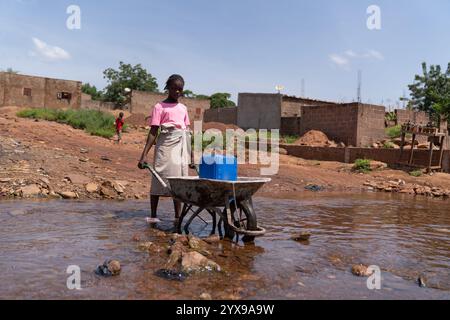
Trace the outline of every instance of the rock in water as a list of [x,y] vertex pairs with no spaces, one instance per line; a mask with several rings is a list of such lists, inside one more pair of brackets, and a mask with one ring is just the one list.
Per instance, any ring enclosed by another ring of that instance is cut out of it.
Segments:
[[170,247],[169,252],[170,256],[168,261],[166,264],[164,269],[168,270],[172,270],[176,268],[179,264],[182,258],[184,253],[186,250],[181,242],[177,241],[175,244]]
[[204,239],[203,240],[203,241],[211,245],[211,244],[218,243],[221,241],[220,236],[218,235],[212,235]]
[[200,299],[203,300],[207,301],[211,301],[212,299],[211,295],[208,293],[203,293],[200,295]]
[[311,237],[311,233],[307,232],[301,232],[303,233],[293,235],[291,238],[291,239],[295,241],[302,242],[309,241]]
[[220,272],[221,268],[218,264],[213,261],[208,259],[204,256],[197,252],[191,252],[183,254],[182,261],[182,271],[189,274],[190,273],[208,271],[215,271]]
[[58,193],[58,194],[65,199],[78,199],[78,194],[74,192],[62,192]]
[[354,265],[352,268],[352,274],[356,276],[363,277],[368,277],[372,275],[368,270],[368,267],[364,265],[360,264],[358,265]]
[[424,276],[420,276],[417,281],[418,285],[422,288],[426,288],[427,287],[426,282],[426,280]]
[[106,260],[103,264],[103,265],[98,266],[95,272],[97,275],[105,277],[110,277],[119,275],[121,271],[121,267],[119,261],[115,260]]
[[207,243],[202,240],[191,235],[188,236],[189,246],[190,248],[202,254],[207,256],[211,254],[210,253],[207,249],[208,249],[208,247]]
[[179,272],[165,269],[160,269],[154,274],[157,276],[161,278],[166,279],[172,281],[177,281],[181,282],[185,280],[188,276],[187,274],[183,272]]
[[305,187],[305,191],[306,190],[314,192],[319,192],[324,190],[325,188],[321,186],[312,184],[309,184],[309,185]]
[[121,267],[120,262],[116,260],[112,260],[107,263],[108,270],[112,273],[113,276],[119,275],[121,272]]
[[152,242],[143,242],[138,245],[138,248],[143,251],[148,251],[152,248],[153,244]]

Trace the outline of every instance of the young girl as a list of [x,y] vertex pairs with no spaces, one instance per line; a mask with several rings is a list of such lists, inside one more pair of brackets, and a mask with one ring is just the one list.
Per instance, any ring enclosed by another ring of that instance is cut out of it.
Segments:
[[[151,119],[151,129],[138,166],[142,169],[146,161],[148,153],[156,142],[154,162],[154,168],[166,183],[168,183],[167,177],[188,176],[189,161],[191,156],[191,138],[189,132],[190,122],[186,106],[178,102],[180,97],[182,97],[185,83],[183,78],[179,75],[173,75],[167,80],[165,90],[168,90],[168,98],[154,107]],[[165,189],[157,179],[153,178],[151,189],[151,219],[147,220],[151,223],[157,223],[161,221],[157,218],[157,209],[160,197],[171,197],[170,193]],[[174,200],[176,223],[179,218],[181,213],[181,203]]]

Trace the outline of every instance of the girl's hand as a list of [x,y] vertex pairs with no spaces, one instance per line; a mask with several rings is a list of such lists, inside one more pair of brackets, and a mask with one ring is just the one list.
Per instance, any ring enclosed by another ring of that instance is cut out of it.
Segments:
[[138,164],[138,168],[142,170],[143,168],[144,170],[147,163],[146,159],[141,159]]

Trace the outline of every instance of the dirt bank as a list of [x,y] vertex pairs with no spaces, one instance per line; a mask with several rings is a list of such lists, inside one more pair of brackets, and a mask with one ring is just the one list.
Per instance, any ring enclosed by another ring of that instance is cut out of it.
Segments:
[[[147,131],[142,129],[131,129],[124,135],[123,144],[118,145],[112,140],[91,136],[82,131],[58,123],[16,118],[17,108],[1,108],[0,113],[0,198],[50,198],[105,199],[147,199],[151,181],[147,172],[137,169],[137,163],[146,139]],[[359,192],[365,190],[378,190],[374,183],[385,183],[387,188],[390,182],[401,180],[403,185],[414,191],[414,186],[433,188],[450,189],[450,176],[446,174],[436,174],[432,176],[412,177],[405,172],[388,169],[378,170],[368,174],[360,174],[352,172],[352,165],[334,162],[308,161],[289,156],[281,155],[279,175],[272,177],[273,181],[260,190],[260,195],[277,197],[290,196],[301,197],[308,185],[319,185],[327,191],[338,191]],[[253,165],[245,165],[240,167],[240,176],[260,176],[260,167]]]

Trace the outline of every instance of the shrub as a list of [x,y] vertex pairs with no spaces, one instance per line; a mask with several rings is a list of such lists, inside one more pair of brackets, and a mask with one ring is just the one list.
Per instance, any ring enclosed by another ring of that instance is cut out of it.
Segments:
[[362,173],[366,173],[371,171],[370,160],[364,159],[357,159],[355,162],[353,169],[355,171]]
[[395,144],[392,142],[388,141],[383,144],[383,148],[388,149],[393,149],[395,148]]
[[419,177],[423,175],[423,172],[420,170],[417,170],[413,171],[409,173],[411,177],[412,176],[415,177]]
[[281,139],[282,142],[288,144],[292,144],[296,142],[301,137],[294,135],[285,135],[287,136],[282,136]]
[[392,122],[397,120],[397,116],[395,112],[390,112],[386,114],[385,119],[386,121],[390,121]]
[[386,130],[386,135],[391,139],[393,139],[401,137],[402,129],[403,128],[399,125],[394,127],[388,128]]
[[113,115],[96,110],[73,110],[71,109],[67,110],[45,109],[27,109],[17,113],[17,116],[24,118],[40,119],[50,121],[54,121],[72,126],[74,128],[83,130],[92,135],[108,138],[115,136],[115,130],[114,123],[115,119]]

